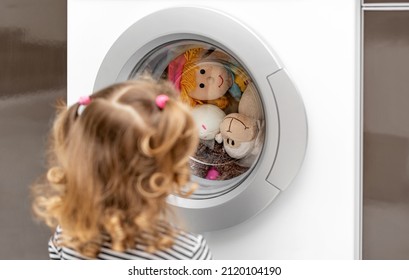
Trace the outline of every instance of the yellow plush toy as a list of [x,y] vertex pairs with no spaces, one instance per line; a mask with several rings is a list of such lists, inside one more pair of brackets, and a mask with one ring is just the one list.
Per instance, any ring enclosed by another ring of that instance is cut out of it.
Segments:
[[225,63],[228,58],[225,54],[219,51],[211,51],[201,48],[191,48],[175,59],[169,64],[168,71],[168,78],[175,84],[176,88],[180,90],[180,96],[183,101],[193,107],[197,105],[210,104],[215,105],[224,110],[229,104],[229,99],[225,93],[230,93],[231,97],[238,102],[249,81],[249,79],[241,69],[236,66]]

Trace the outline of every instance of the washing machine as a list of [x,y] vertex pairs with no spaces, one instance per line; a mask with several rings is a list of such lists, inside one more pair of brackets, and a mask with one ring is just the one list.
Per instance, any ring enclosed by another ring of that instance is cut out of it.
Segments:
[[[303,211],[307,205],[314,210],[320,200],[310,196],[316,194],[322,185],[317,177],[314,182],[305,175],[296,175],[303,172],[309,139],[309,111],[303,102],[309,90],[303,91],[282,58],[282,52],[306,54],[310,60],[315,53],[304,53],[307,45],[318,43],[310,40],[299,41],[292,38],[303,37],[302,28],[294,32],[294,23],[289,25],[284,14],[296,20],[295,13],[305,17],[304,12],[316,9],[320,1],[311,1],[306,5],[301,1],[216,1],[82,1],[70,0],[68,4],[68,103],[73,104],[81,95],[89,94],[113,83],[135,79],[147,73],[155,78],[169,80],[180,92],[182,101],[191,107],[200,135],[199,147],[190,159],[191,179],[198,187],[189,198],[171,194],[167,201],[188,230],[204,234],[217,258],[282,258],[347,256],[352,258],[354,250],[325,256],[321,253],[328,250],[319,246],[314,250],[292,247],[317,230],[315,222],[309,223],[318,217],[305,216],[312,210]],[[307,63],[304,57],[298,65],[323,77],[316,80],[318,93],[322,90],[320,83],[327,84],[325,73],[331,69],[319,69],[321,58],[314,58],[319,64]],[[287,244],[291,239],[295,242],[286,249],[276,245],[280,238]],[[326,200],[321,210],[335,214]],[[305,225],[306,236],[293,229]],[[324,114],[329,108],[321,109],[322,119],[334,116]],[[344,15],[354,10],[354,6],[349,3]],[[304,248],[309,248],[317,241],[315,236]],[[276,51],[275,47],[291,46],[288,50]],[[330,165],[338,160],[333,159],[319,164]],[[306,196],[306,185],[314,190]],[[337,6],[346,1],[331,1]],[[323,31],[317,30],[311,32],[325,35]],[[305,195],[300,203],[298,193]],[[261,232],[267,224],[268,231]],[[248,241],[240,244],[243,237]],[[283,234],[292,238],[282,238]],[[318,228],[326,227],[322,223]]]

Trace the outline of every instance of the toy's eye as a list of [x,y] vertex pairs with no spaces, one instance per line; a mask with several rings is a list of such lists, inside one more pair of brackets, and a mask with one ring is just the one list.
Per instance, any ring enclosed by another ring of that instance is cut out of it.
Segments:
[[200,83],[199,87],[202,88],[204,88],[206,86],[202,83]]
[[206,73],[207,72],[203,69],[201,69],[200,71],[200,75],[201,73],[202,75]]
[[227,140],[227,144],[231,144],[230,143],[229,139],[230,141],[229,137]]
[[232,140],[231,143],[232,146],[236,145],[235,144],[234,140]]

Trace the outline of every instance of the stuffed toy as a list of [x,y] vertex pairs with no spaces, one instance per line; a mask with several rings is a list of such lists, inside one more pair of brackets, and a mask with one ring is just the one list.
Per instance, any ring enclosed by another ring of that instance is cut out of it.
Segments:
[[230,157],[237,159],[242,159],[241,164],[245,166],[250,166],[258,155],[262,147],[263,133],[263,116],[261,102],[259,101],[256,89],[253,84],[249,84],[240,101],[239,106],[239,112],[228,114],[223,120],[220,125],[220,134],[217,135],[215,139],[218,143],[223,143],[224,149]]
[[241,99],[238,105],[238,111],[239,113],[247,116],[252,118],[256,120],[260,120],[264,119],[263,112],[262,104],[259,97],[258,92],[256,88],[253,83],[249,83],[242,95]]
[[220,130],[220,125],[226,115],[220,108],[214,105],[208,104],[200,105],[193,108],[191,112],[199,131],[199,138],[204,141],[211,140],[213,141]]
[[223,143],[225,150],[229,156],[236,159],[240,159],[248,155],[252,151],[255,146],[256,139],[259,131],[259,126],[256,120],[239,113],[232,113],[225,117],[220,125],[220,130],[221,132],[215,140],[220,143],[223,141]]
[[[226,115],[219,107],[209,104],[205,104],[203,105],[198,105],[192,109],[192,115],[198,128],[200,141],[199,146],[194,157],[195,157],[198,162],[194,164],[196,170],[207,170],[201,176],[209,180],[214,180],[219,179],[219,174],[216,168],[211,167],[220,157],[216,155],[215,144],[215,137],[220,131],[220,124]],[[204,146],[201,150],[200,145]]]
[[198,127],[200,141],[197,149],[190,161],[191,170],[193,175],[209,180],[228,180],[237,177],[246,172],[254,161],[254,155],[258,156],[259,149],[262,145],[260,141],[261,121],[263,114],[261,103],[256,88],[250,81],[249,75],[239,66],[236,60],[224,52],[215,48],[193,47],[178,51],[176,57],[172,59],[167,68],[167,77],[179,92],[182,101],[192,107],[192,115]]
[[[181,100],[193,107],[197,105],[208,104],[215,105],[222,109],[226,109],[232,101],[238,102],[248,83],[249,79],[241,69],[233,64],[226,63],[228,56],[220,51],[208,50],[201,48],[191,48],[171,61],[168,67],[168,78],[180,92]],[[229,93],[230,97],[225,94]]]

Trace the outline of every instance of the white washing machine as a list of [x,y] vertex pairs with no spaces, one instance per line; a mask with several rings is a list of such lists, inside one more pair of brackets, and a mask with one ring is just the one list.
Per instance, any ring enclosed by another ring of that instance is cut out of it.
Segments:
[[[342,34],[350,27],[344,17],[355,17],[355,1],[307,1],[84,1],[70,0],[68,4],[68,104],[74,103],[79,97],[116,82],[132,79],[146,72],[158,79],[167,79],[180,89],[185,101],[191,106],[201,134],[199,147],[191,159],[192,180],[200,185],[191,198],[170,196],[168,201],[181,216],[189,229],[205,235],[217,259],[292,258],[356,258],[355,176],[353,167],[355,163],[353,77],[346,70],[354,71],[352,35]],[[296,177],[304,160],[307,144],[307,112],[310,120],[310,109],[312,115],[319,115],[312,129],[313,146],[323,144],[318,151],[310,148],[300,175]],[[306,109],[303,100],[320,101]],[[298,71],[300,82],[307,81],[302,87],[293,73]],[[324,53],[317,52],[323,42],[326,48]],[[330,60],[335,63],[326,68],[322,67]],[[286,68],[287,60],[292,63],[292,70]],[[194,76],[196,83],[187,85]],[[323,143],[321,137],[331,141]],[[206,97],[219,91],[216,96]]]

